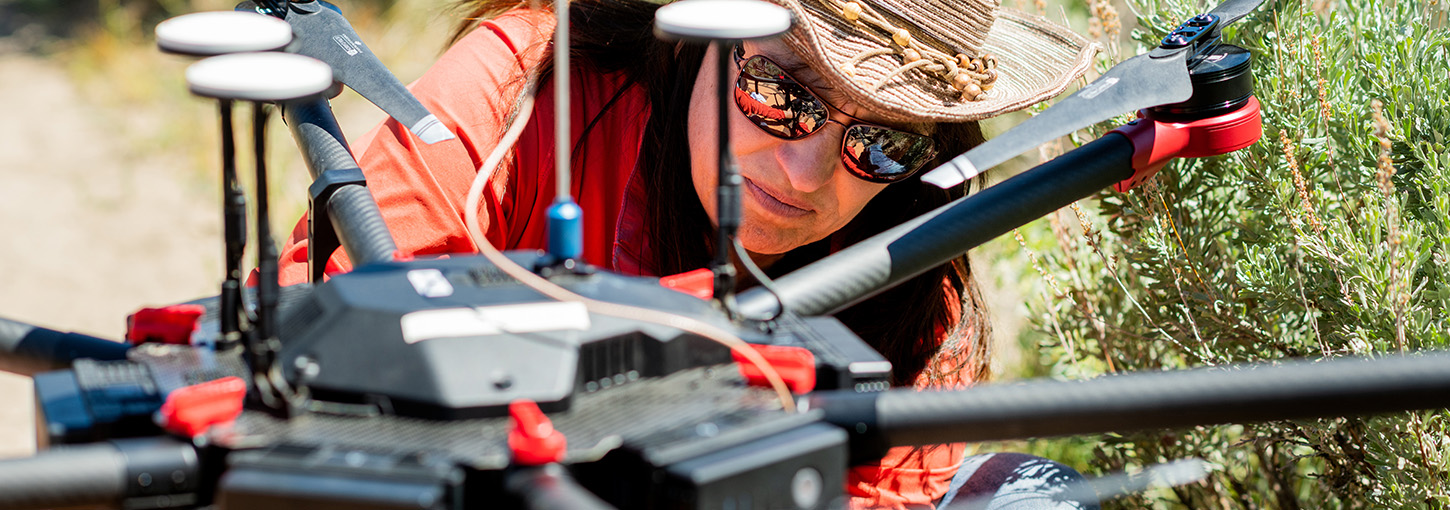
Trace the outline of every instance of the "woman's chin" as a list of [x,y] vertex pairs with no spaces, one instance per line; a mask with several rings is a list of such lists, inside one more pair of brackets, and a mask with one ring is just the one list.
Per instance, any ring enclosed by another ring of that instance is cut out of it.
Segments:
[[809,240],[804,239],[792,232],[769,228],[753,228],[747,222],[738,233],[738,238],[747,251],[754,254],[767,255],[780,255],[809,243]]

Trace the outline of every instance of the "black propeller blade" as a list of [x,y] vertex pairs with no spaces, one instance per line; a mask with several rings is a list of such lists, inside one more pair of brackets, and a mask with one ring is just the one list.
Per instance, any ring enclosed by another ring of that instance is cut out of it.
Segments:
[[[1056,502],[1075,502],[1093,504],[1109,501],[1123,496],[1143,492],[1154,487],[1176,487],[1204,480],[1211,471],[1207,463],[1201,459],[1190,458],[1145,466],[1142,471],[1132,474],[1121,472],[1098,477],[1065,482],[1061,491],[1051,495],[1021,493],[1021,501],[1034,498]],[[944,510],[959,510],[988,508],[998,493],[982,493],[965,498],[945,501],[938,507]],[[1048,470],[1045,464],[1026,464],[1018,468]]]
[[[294,43],[289,51],[315,58],[330,65],[336,79],[369,100],[406,127],[423,141],[429,144],[454,139],[454,135],[414,97],[362,42],[348,21],[329,4],[320,0],[283,3],[286,12],[282,18],[292,25],[295,35]],[[238,5],[237,10],[251,10],[255,8],[251,0]]]
[[1208,16],[1196,17],[1170,36],[1185,35],[1150,52],[1123,61],[1069,97],[1041,113],[924,175],[922,180],[944,188],[959,184],[991,168],[1052,140],[1123,113],[1188,100],[1193,94],[1187,59],[1206,49],[1199,43],[1216,44],[1216,32],[1229,23],[1241,18],[1261,4],[1263,0],[1230,0],[1215,8],[1212,13],[1220,18],[1216,24],[1206,21],[1200,23],[1207,31],[1194,28]]
[[1220,17],[1220,26],[1226,26],[1242,18],[1254,10],[1262,4],[1264,0],[1229,0],[1220,4],[1208,13]]

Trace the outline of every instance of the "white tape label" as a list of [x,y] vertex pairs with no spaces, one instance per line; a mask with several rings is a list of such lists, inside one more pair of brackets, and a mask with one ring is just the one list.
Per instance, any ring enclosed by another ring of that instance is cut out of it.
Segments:
[[507,333],[527,333],[569,330],[587,330],[590,326],[589,315],[583,303],[575,302],[545,302],[487,307],[428,310],[409,313],[403,316],[400,322],[403,338],[409,344],[431,339],[491,335]]
[[1089,85],[1081,90],[1078,94],[1084,99],[1093,99],[1113,86],[1120,81],[1118,77],[1109,77],[1109,78]]
[[455,289],[439,269],[419,269],[409,271],[406,277],[420,296],[431,298],[451,296]]

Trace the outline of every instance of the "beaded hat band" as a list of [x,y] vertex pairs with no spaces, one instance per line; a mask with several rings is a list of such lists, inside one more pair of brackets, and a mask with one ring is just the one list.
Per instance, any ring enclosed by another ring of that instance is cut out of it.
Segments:
[[1046,19],[999,6],[999,0],[768,0],[793,10],[796,22],[783,40],[806,60],[815,71],[854,102],[893,122],[957,122],[978,120],[1021,109],[1057,95],[1086,70],[1100,46]]

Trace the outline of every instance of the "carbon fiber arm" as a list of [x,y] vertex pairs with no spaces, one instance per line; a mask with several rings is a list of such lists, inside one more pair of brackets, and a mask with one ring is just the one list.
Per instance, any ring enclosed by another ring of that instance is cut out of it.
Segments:
[[1078,382],[1052,381],[994,385],[958,391],[915,391],[908,389],[869,394],[825,392],[812,396],[812,407],[825,411],[826,420],[851,431],[857,443],[878,447],[995,440],[1266,421],[1370,414],[1445,407],[1450,404],[1450,352],[1432,352],[1414,356],[1391,356],[1380,359],[1347,358],[1324,361],[1302,360],[1154,373],[1137,373]]
[[834,313],[945,262],[995,237],[1131,176],[1132,144],[1125,136],[1110,134],[972,196],[960,199],[776,280],[774,288],[781,301],[760,287],[741,293],[738,299],[741,312],[748,317],[771,317],[780,305],[804,317]]
[[[360,184],[344,184],[326,196],[325,212],[330,225],[355,266],[376,262],[391,260],[397,248],[376,204],[366,187]],[[284,106],[284,115],[314,180],[324,180],[329,172],[354,172],[360,180],[361,174],[357,163],[350,152],[340,128],[326,100],[315,100],[290,102]]]

